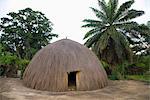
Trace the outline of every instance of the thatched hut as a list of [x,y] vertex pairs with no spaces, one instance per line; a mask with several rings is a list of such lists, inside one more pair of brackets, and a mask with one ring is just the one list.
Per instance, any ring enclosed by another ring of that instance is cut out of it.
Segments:
[[105,71],[100,62],[93,52],[84,46],[74,41],[67,39],[63,39],[48,45],[42,49],[38,52],[36,54],[31,61],[27,67],[24,73],[23,80],[26,86],[32,88],[41,90],[56,91],[68,91],[69,89],[82,90],[92,90],[101,88],[107,85],[107,76]]

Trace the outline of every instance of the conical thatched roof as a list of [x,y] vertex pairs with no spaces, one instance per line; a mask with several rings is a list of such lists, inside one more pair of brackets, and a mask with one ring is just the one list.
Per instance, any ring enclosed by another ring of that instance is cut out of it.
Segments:
[[68,89],[68,73],[73,72],[77,72],[76,79],[76,90],[92,90],[101,88],[107,85],[107,76],[105,71],[97,57],[96,57],[94,53],[84,46],[74,41],[66,39],[63,39],[48,45],[42,49],[38,52],[36,54],[31,61],[27,67],[24,73],[23,80],[26,86],[30,87],[31,88],[42,90],[55,91],[67,91]]

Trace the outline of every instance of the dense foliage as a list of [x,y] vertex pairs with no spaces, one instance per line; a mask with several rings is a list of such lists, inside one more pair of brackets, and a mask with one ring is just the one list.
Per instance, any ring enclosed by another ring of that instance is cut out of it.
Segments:
[[55,34],[51,33],[52,29],[52,23],[46,18],[44,14],[38,11],[33,11],[33,10],[29,8],[25,8],[27,9],[20,10],[16,14],[15,12],[11,12],[8,14],[8,17],[5,17],[1,18],[0,24],[0,28],[2,32],[1,39],[1,43],[7,48],[6,50],[12,53],[18,54],[16,55],[20,58],[22,58],[31,59],[35,52],[40,49],[44,46],[48,44],[53,37],[57,37],[57,34]]
[[29,61],[37,51],[48,44],[53,37],[57,37],[58,35],[52,33],[52,26],[53,24],[46,18],[44,14],[38,11],[33,11],[33,10],[29,8],[25,8],[27,9],[20,10],[16,13],[17,12],[10,12],[7,17],[5,17],[1,18],[0,23],[1,34],[0,39],[0,75],[9,76],[9,74],[16,74],[17,72],[17,70],[21,70],[21,75],[22,75]]
[[[149,27],[147,23],[147,25],[141,24],[142,25],[138,25],[137,29],[140,31],[136,32],[135,32],[129,35],[128,38],[129,42],[131,45],[130,46],[132,49],[134,54],[137,55],[150,55],[150,44],[149,46],[150,42],[150,25]],[[133,29],[130,29],[129,32],[132,31],[136,30],[136,27],[133,27]]]
[[97,18],[98,19],[86,19],[82,21],[86,23],[86,24],[81,27],[85,27],[92,28],[89,32],[87,32],[84,38],[88,40],[85,43],[86,46],[90,48],[96,53],[99,58],[103,60],[112,65],[120,64],[121,63],[125,60],[131,61],[132,55],[131,48],[130,50],[129,44],[130,46],[129,39],[131,40],[131,35],[141,32],[141,31],[138,24],[131,19],[133,19],[144,14],[144,11],[137,10],[133,9],[130,9],[130,8],[134,2],[134,0],[131,0],[124,3],[119,7],[118,4],[118,0],[109,0],[108,4],[107,2],[106,4],[105,0],[98,0],[98,2],[100,9],[101,10],[90,7],[95,14]]
[[0,77],[2,75],[11,76],[9,74],[13,75],[12,74],[18,75],[17,74],[17,70],[21,70],[21,75],[22,75],[26,67],[29,62],[29,60],[23,59],[18,58],[17,56],[12,53],[9,52],[5,50],[5,49],[0,43]]

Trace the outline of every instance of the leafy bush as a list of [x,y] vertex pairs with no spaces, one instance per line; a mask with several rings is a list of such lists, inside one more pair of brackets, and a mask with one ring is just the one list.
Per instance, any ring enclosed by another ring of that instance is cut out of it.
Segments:
[[137,64],[133,64],[128,66],[127,67],[126,69],[127,73],[125,74],[134,75],[140,75],[144,74],[145,70],[143,67],[139,66],[135,65]]
[[140,58],[136,64],[138,66],[142,67],[143,69],[148,71],[150,68],[150,55],[146,56],[143,56]]
[[137,62],[139,63],[135,63],[135,65],[142,68],[143,72],[147,72],[145,71],[149,70],[149,64],[145,64],[148,62]]
[[137,56],[136,60],[130,65],[128,66],[126,70],[127,70],[127,74],[132,75],[141,75],[147,72],[148,70],[149,72],[150,66],[150,61],[149,63],[150,59],[150,56]]
[[21,79],[22,77],[26,67],[29,63],[29,60],[23,59],[19,59],[21,60],[17,61],[18,69],[19,70],[21,71]]
[[17,56],[8,54],[7,55],[1,56],[0,59],[0,64],[7,65],[16,65],[16,61],[18,60]]
[[[13,68],[9,68],[10,69],[14,71],[15,69],[17,74],[17,70],[21,70],[21,78],[26,67],[29,62],[29,60],[24,59],[20,59],[15,55],[13,55],[9,53],[6,54],[1,56],[0,57],[0,65],[1,65],[11,66]],[[6,70],[9,69],[7,68],[4,69],[3,67],[2,67],[0,67],[0,75],[7,74]]]
[[108,77],[112,80],[116,80],[125,79],[126,77],[126,67],[128,66],[128,62],[123,62],[125,63],[119,64],[116,66],[115,67],[112,71],[111,75]]
[[104,61],[101,60],[101,62],[107,74],[107,75],[111,75],[111,71],[112,72],[109,64]]
[[2,45],[0,43],[0,76],[10,74],[9,76],[11,76],[13,72],[14,73],[16,74],[17,72],[17,70],[21,70],[21,78],[26,67],[29,62],[29,60],[23,59],[18,58],[17,55],[11,53],[6,51]]

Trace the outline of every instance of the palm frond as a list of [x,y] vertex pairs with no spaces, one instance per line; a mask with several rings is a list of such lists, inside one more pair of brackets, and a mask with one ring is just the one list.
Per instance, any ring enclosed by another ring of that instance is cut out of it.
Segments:
[[117,55],[115,55],[119,58],[117,59],[123,60],[121,59],[126,59],[126,57],[125,50],[127,52],[129,49],[129,44],[127,39],[124,35],[119,33],[116,31],[116,33],[112,35],[111,36],[113,40],[115,43],[115,47],[114,48],[116,52]]
[[111,2],[111,11],[113,15],[115,12],[116,12],[118,4],[118,0],[112,0],[108,1]]
[[84,19],[83,22],[90,23],[101,23],[102,25],[102,22],[98,20],[86,19]]
[[89,27],[94,28],[99,26],[101,24],[87,24],[82,26],[83,27]]
[[90,7],[97,17],[98,18],[100,19],[105,23],[107,19],[106,15],[102,12],[92,7]]
[[129,44],[130,44],[128,39],[126,38],[128,37],[122,34],[119,34],[120,42],[123,47],[123,53],[124,59],[128,60],[130,63],[132,60],[132,52],[129,46]]
[[119,19],[119,22],[122,22],[127,21],[142,15],[144,14],[144,11],[142,11],[138,10],[140,11],[132,9],[130,10],[129,10],[123,18]]
[[107,8],[109,11],[108,15],[109,13],[109,23],[112,24],[113,22],[113,16],[115,15],[118,4],[118,0],[109,0],[107,7]]
[[129,33],[133,39],[134,38],[140,39],[139,35],[145,36],[143,35],[150,36],[150,30],[147,26],[143,25],[139,25],[138,23],[134,22],[127,22],[123,24],[119,23],[121,24],[116,24],[116,28],[117,27],[121,30],[125,32],[123,33]]
[[128,35],[127,37],[127,41],[128,39],[129,43],[133,45],[133,44],[138,43],[140,42],[136,42],[132,40]]
[[97,27],[99,28],[95,28],[86,33],[83,39],[85,39],[93,35],[93,34],[100,33],[102,32],[100,31],[104,28],[100,27],[101,28]]
[[136,27],[137,28],[138,27],[138,23],[137,23],[133,21],[129,22],[121,23],[119,23],[113,25],[120,29],[126,30],[130,30]]
[[113,19],[114,21],[118,19],[123,15],[124,15],[124,12],[131,7],[131,6],[134,2],[134,0],[129,0],[131,1],[128,1],[122,4],[119,8],[116,14]]
[[107,6],[107,2],[106,4],[105,0],[100,0],[102,1],[98,0],[98,3],[101,10],[107,17],[105,18],[109,18],[109,12],[110,14],[108,7]]
[[87,22],[88,23],[82,26],[83,27],[98,27],[103,25],[101,21],[94,20],[90,19],[87,19],[83,20],[83,22]]
[[102,53],[102,51],[108,46],[106,45],[110,45],[108,43],[110,35],[109,34],[105,32],[105,34],[104,34],[100,37],[98,42],[96,42],[100,45],[98,45],[100,49],[99,50],[100,53]]
[[143,24],[142,25],[138,25],[138,27],[134,27],[134,30],[138,32],[142,35],[149,35],[150,37],[150,29],[148,28],[149,27]]
[[105,13],[107,12],[107,5],[105,1],[106,0],[98,0],[98,4],[101,10]]
[[94,35],[87,40],[84,45],[85,45],[89,48],[96,42],[98,41],[100,37],[104,34],[104,30],[102,33],[98,33]]
[[109,0],[111,7],[111,14],[113,17],[117,9],[118,4],[118,0]]
[[106,49],[109,44],[108,41],[109,43],[109,39],[110,35],[106,33],[102,35],[101,36],[97,42],[95,42],[95,43],[92,47],[92,51],[94,51],[97,56],[100,57],[100,55],[104,49]]

